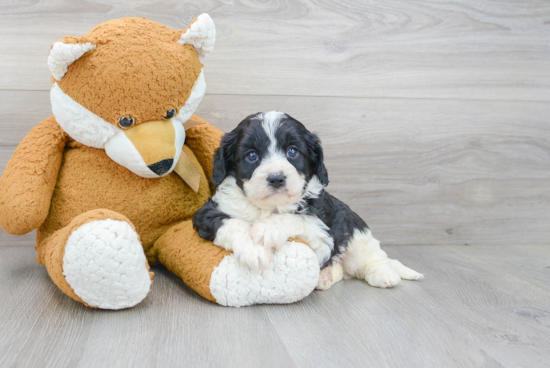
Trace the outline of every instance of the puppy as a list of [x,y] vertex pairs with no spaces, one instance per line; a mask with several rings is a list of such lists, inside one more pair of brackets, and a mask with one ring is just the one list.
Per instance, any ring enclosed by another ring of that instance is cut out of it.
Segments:
[[215,154],[212,179],[217,188],[215,194],[194,216],[193,224],[200,236],[223,248],[233,251],[241,263],[256,271],[266,268],[271,259],[272,253],[285,244],[289,238],[300,238],[307,242],[317,256],[321,270],[318,289],[328,289],[331,285],[345,277],[353,277],[365,280],[372,286],[383,288],[396,286],[401,279],[416,280],[424,277],[419,273],[406,267],[396,260],[389,259],[365,222],[345,204],[324,190],[329,183],[327,171],[323,162],[323,152],[319,138],[305,128],[303,124],[284,113],[272,111],[250,115],[231,132],[224,136]]

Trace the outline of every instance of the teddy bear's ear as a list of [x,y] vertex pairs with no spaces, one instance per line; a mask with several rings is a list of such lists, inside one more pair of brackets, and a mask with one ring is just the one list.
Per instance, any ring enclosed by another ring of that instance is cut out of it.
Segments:
[[48,59],[48,65],[52,74],[57,81],[60,81],[68,70],[68,66],[87,52],[96,48],[96,45],[90,42],[74,42],[81,39],[73,37],[66,37],[66,38],[53,44]]
[[209,54],[214,48],[216,33],[214,22],[208,14],[205,13],[200,15],[182,35],[178,42],[183,45],[188,44],[193,45],[197,51],[201,59]]

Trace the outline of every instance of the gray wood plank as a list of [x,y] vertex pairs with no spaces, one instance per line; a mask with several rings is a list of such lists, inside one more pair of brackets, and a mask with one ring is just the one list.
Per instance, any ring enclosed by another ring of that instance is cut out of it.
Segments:
[[404,282],[389,291],[373,288],[358,280],[346,280],[323,292],[315,292],[300,303],[278,306],[258,306],[234,309],[217,306],[197,296],[166,270],[157,267],[152,293],[137,307],[122,311],[104,311],[88,309],[62,295],[50,281],[44,268],[34,262],[34,250],[27,248],[0,248],[0,341],[0,365],[24,367],[75,367],[127,366],[144,367],[200,366],[250,367],[255,366],[314,367],[371,365],[393,367],[461,367],[465,366],[544,367],[550,358],[550,292],[532,283],[529,275],[519,278],[494,264],[506,264],[506,254],[532,260],[537,257],[550,257],[550,247],[501,246],[494,254],[476,253],[476,246],[387,246],[389,255],[424,273],[427,278],[419,282]]
[[497,2],[489,0],[397,1],[316,0],[253,2],[235,2],[222,0],[181,2],[158,0],[137,3],[129,0],[115,2],[73,0],[2,2],[0,9],[0,89],[48,90],[51,84],[46,60],[51,44],[66,35],[82,35],[100,22],[124,16],[144,16],[174,28],[186,28],[192,17],[207,11],[217,24],[218,37],[215,51],[205,64],[210,93],[225,94],[340,96],[532,100],[550,100],[550,27],[550,3],[539,0],[527,0],[519,2]]
[[[485,259],[472,261],[466,252],[454,252],[459,246],[409,246],[403,247],[391,246],[386,248],[389,254],[418,270],[425,273],[426,279],[420,282],[404,282],[391,291],[372,288],[357,280],[348,280],[335,285],[326,292],[316,292],[306,299],[301,306],[282,309],[271,307],[269,316],[291,355],[298,357],[297,365],[307,367],[314,367],[324,363],[331,366],[357,366],[367,361],[373,366],[400,367],[447,367],[500,366],[547,367],[550,338],[550,294],[526,281],[486,266]],[[512,254],[522,252],[520,247],[501,247]],[[541,247],[545,252],[546,257],[550,257],[550,247]],[[300,329],[292,328],[296,320],[300,321]],[[493,257],[498,263],[499,257],[496,253]]]
[[234,309],[220,307],[201,298],[189,289],[177,278],[164,269],[155,269],[153,290],[145,300],[135,308],[121,311],[106,311],[87,308],[62,294],[50,280],[45,269],[34,261],[34,250],[27,248],[0,248],[0,366],[37,367],[127,367],[213,366],[252,367],[261,365],[268,367],[294,367],[293,359],[288,355],[262,309]]
[[14,236],[5,232],[4,230],[0,228],[0,247],[35,247],[36,230],[24,235],[20,236]]
[[[465,258],[473,258],[482,259],[489,266],[515,276],[531,283],[550,292],[550,260],[549,247],[542,245],[525,245],[512,252],[506,251],[506,247],[501,251],[491,246],[459,247],[453,249]],[[494,256],[498,253],[497,257]]]
[[[513,244],[549,244],[550,228],[547,220],[550,216],[550,129],[548,123],[550,104],[543,102],[385,99],[207,95],[199,107],[198,114],[225,131],[232,130],[247,114],[270,109],[286,111],[321,136],[324,145],[326,161],[331,181],[328,190],[351,206],[369,223],[375,234],[384,244],[471,244],[490,245]],[[48,102],[48,92],[0,91],[1,128],[3,133],[0,143],[0,173],[18,143],[32,125],[51,114]],[[23,117],[17,113],[35,102],[36,108]]]
[[[0,148],[5,149],[5,147],[13,147],[12,152],[19,142],[28,132],[31,128],[52,114],[49,92],[41,91],[27,91],[23,92],[17,91],[0,91]],[[5,156],[2,152],[0,155]]]

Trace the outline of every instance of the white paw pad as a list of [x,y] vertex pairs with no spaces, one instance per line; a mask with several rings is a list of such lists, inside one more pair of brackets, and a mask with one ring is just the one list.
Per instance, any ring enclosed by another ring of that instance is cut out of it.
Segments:
[[394,286],[398,284],[401,279],[398,273],[389,266],[388,265],[384,265],[376,268],[367,273],[366,277],[366,281],[372,286],[382,288],[389,288]]
[[147,269],[145,255],[137,234],[127,222],[107,219],[89,222],[76,229],[68,238],[63,259],[63,273],[66,280],[76,294],[88,305],[104,309],[121,309],[131,307],[142,301],[150,291],[151,279]]
[[226,256],[214,270],[211,277],[210,290],[217,303],[226,306],[240,307],[256,304],[284,304],[299,301],[311,293],[317,285],[320,271],[316,254],[306,245],[299,242],[287,242],[278,252],[274,253],[273,258],[267,268],[260,273],[251,271],[248,267],[240,265],[234,254]]

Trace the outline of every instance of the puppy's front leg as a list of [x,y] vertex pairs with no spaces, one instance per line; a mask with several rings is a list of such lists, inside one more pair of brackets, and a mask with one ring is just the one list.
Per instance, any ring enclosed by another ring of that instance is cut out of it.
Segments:
[[328,232],[328,228],[319,218],[312,216],[305,216],[293,214],[276,214],[254,224],[251,232],[253,240],[257,244],[262,244],[266,247],[279,250],[286,242],[290,238],[300,238],[306,242],[317,255],[320,265],[324,265],[329,259],[334,246],[334,241]]
[[284,217],[280,215],[275,215],[266,220],[260,221],[253,224],[251,230],[251,235],[254,243],[259,245],[261,244],[268,249],[279,250],[287,241],[290,238],[297,235],[293,235],[291,227],[286,222]]
[[272,254],[271,250],[261,246],[255,245],[250,235],[251,224],[244,220],[231,218],[225,213],[220,210],[218,204],[210,198],[207,203],[193,216],[193,226],[198,232],[200,237],[211,241],[218,246],[228,250],[233,251],[240,263],[246,265],[253,270],[266,269],[271,260]]
[[256,245],[250,235],[251,225],[246,221],[239,219],[226,219],[218,230],[215,238],[213,241],[214,244],[233,252],[241,264],[246,265],[253,270],[259,270],[267,268],[272,258],[272,253],[271,249],[260,245]]

